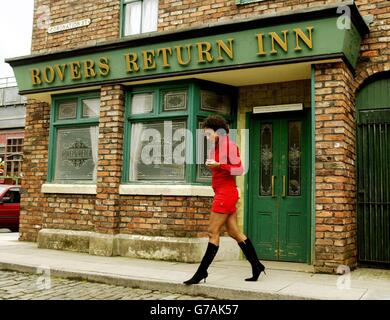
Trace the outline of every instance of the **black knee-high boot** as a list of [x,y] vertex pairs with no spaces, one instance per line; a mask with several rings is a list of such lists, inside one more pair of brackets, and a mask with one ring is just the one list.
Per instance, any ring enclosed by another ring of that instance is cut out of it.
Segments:
[[219,246],[213,244],[209,242],[208,245],[207,249],[198,268],[198,269],[192,278],[184,282],[185,285],[197,284],[202,280],[206,281],[208,274],[207,270],[210,265],[212,262],[218,250]]
[[265,273],[265,267],[259,260],[257,256],[256,251],[252,243],[248,237],[247,239],[242,242],[239,242],[238,244],[242,250],[245,256],[250,263],[252,267],[252,272],[253,276],[244,280],[248,281],[257,281],[258,278],[262,271],[263,272]]

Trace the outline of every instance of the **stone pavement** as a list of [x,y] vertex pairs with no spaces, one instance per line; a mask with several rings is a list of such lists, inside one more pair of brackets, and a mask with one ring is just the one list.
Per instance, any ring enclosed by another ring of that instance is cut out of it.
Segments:
[[0,300],[210,300],[210,298],[191,296],[158,291],[159,290],[148,290],[132,288],[83,281],[79,281],[50,277],[48,280],[44,275],[22,273],[10,271],[0,271]]
[[92,256],[87,254],[43,249],[38,249],[36,243],[18,241],[18,234],[12,233],[0,233],[0,270],[10,270],[37,274],[41,270],[50,270],[51,277],[57,277],[80,280],[84,280],[131,288],[139,288],[145,290],[167,292],[189,296],[202,296],[220,299],[325,299],[346,300],[383,299],[390,300],[390,270],[369,269],[361,268],[343,276],[323,274],[314,274],[311,267],[305,264],[283,263],[264,261],[268,275],[262,274],[258,281],[249,283],[242,280],[251,274],[251,270],[247,261],[232,261],[214,262],[209,270],[209,276],[206,283],[192,286],[186,286],[181,283],[190,277],[197,268],[197,264],[147,260],[122,257],[110,257]]

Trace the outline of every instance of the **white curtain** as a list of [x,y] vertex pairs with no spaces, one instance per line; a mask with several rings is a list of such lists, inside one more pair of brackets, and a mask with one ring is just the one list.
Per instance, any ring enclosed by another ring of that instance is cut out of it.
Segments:
[[94,165],[93,180],[96,181],[97,173],[97,169],[98,149],[98,141],[99,127],[97,126],[94,126],[90,127],[90,138],[91,144],[92,154]]
[[125,11],[125,18],[124,35],[132,35],[141,33],[141,19],[142,5],[142,1],[135,1],[137,2],[133,2],[126,4]]
[[143,124],[141,123],[135,123],[133,124],[132,125],[131,131],[130,154],[130,161],[129,180],[135,181],[138,180],[137,168],[138,164],[141,160],[141,150],[142,144],[141,137],[143,129]]
[[142,32],[150,32],[157,31],[158,9],[158,0],[143,0],[142,21]]

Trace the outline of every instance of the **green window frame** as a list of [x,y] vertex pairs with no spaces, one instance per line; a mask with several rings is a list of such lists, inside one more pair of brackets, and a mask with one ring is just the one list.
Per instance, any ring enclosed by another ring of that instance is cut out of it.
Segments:
[[[125,131],[124,146],[124,165],[122,175],[122,183],[127,184],[172,184],[173,180],[177,184],[209,185],[212,176],[208,178],[199,176],[200,165],[196,164],[197,149],[196,136],[196,129],[198,129],[201,121],[211,114],[216,114],[214,112],[201,109],[201,94],[202,90],[215,92],[219,94],[224,94],[229,96],[232,111],[225,115],[221,114],[230,124],[231,129],[236,127],[237,94],[235,88],[223,85],[203,81],[194,80],[190,81],[173,82],[146,86],[138,86],[130,88],[126,93]],[[131,179],[130,175],[131,159],[131,146],[133,142],[131,134],[133,126],[138,123],[150,123],[148,124],[165,121],[182,121],[186,123],[186,128],[192,133],[193,141],[192,148],[186,148],[186,157],[192,161],[184,164],[184,178],[175,180],[169,179],[148,179],[141,180]],[[187,100],[186,109],[169,111],[164,110],[164,93],[169,92],[182,92],[187,90]],[[132,114],[132,100],[134,95],[148,93],[153,95],[153,111],[142,114]]]
[[[120,0],[120,33],[121,37],[131,36],[148,32],[153,32],[157,31],[158,21],[158,14],[159,0]],[[137,15],[139,18],[139,31],[127,34],[126,33],[126,7],[129,5],[141,6],[138,9],[139,11]],[[152,10],[149,14],[148,18],[144,19],[144,14],[147,9]],[[148,23],[152,22],[153,26],[148,26],[144,24],[145,20],[147,24]],[[154,1],[155,7],[149,5]],[[152,14],[152,17],[149,15]]]
[[[97,155],[99,126],[100,92],[88,92],[90,93],[58,95],[52,97],[52,105],[50,117],[49,149],[48,164],[48,172],[47,181],[55,183],[68,183],[85,184],[96,183],[97,161]],[[61,178],[60,168],[70,167],[72,165],[75,171],[75,177],[66,177],[65,173]],[[88,105],[83,102],[87,100],[92,101],[98,99],[99,103],[96,107],[95,113],[87,114],[84,110],[93,111]],[[73,143],[69,143],[65,136],[72,132],[78,131],[78,139]],[[60,114],[61,108],[65,105],[70,109],[74,105],[74,109],[67,114]],[[66,141],[67,149],[59,149],[63,146],[59,143],[59,139]],[[90,166],[93,161],[93,173],[89,171],[85,172],[85,167]],[[80,138],[86,136],[87,129],[90,138],[89,143]],[[60,162],[59,157],[64,157]],[[96,140],[93,139],[96,133]],[[63,160],[66,156],[67,160]]]

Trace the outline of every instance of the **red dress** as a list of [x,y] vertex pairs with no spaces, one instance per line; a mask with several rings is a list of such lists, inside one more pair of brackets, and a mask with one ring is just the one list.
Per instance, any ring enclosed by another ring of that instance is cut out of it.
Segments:
[[215,146],[214,150],[211,150],[209,158],[214,160],[220,163],[220,166],[212,169],[212,187],[215,193],[211,211],[217,213],[232,214],[236,213],[236,206],[239,196],[235,180],[235,176],[243,174],[243,168],[239,152],[237,145],[226,136],[220,136]]

